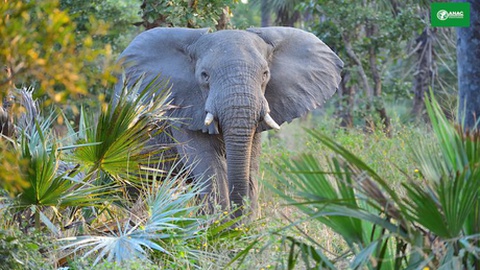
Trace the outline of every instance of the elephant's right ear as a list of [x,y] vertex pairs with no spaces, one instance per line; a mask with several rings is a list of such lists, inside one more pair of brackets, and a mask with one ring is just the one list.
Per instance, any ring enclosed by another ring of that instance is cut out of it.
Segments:
[[[203,121],[205,117],[204,105],[205,103],[204,98],[195,79],[195,62],[191,58],[188,51],[188,47],[194,43],[203,35],[208,33],[209,29],[167,28],[155,28],[144,32],[137,36],[122,53],[119,60],[125,71],[128,82],[132,85],[142,74],[146,74],[142,84],[142,88],[160,75],[160,79],[169,80],[169,84],[172,88],[169,100],[176,107],[169,112],[170,116],[176,118],[180,118],[182,123],[188,128],[194,130],[200,130],[205,128]],[[115,94],[121,93],[121,81],[116,85]]]

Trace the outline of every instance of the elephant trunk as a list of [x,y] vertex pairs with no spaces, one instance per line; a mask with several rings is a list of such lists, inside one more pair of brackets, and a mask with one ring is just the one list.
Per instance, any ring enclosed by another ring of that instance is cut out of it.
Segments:
[[[219,117],[220,125],[222,129],[226,148],[227,168],[227,173],[229,185],[230,198],[232,202],[241,207],[244,205],[243,200],[248,196],[249,192],[250,165],[253,139],[258,123],[259,113],[259,107],[255,98],[251,97],[241,97],[234,95],[230,98],[226,100],[225,104],[228,108],[223,115]],[[235,212],[234,216],[239,216],[243,214],[243,208]]]

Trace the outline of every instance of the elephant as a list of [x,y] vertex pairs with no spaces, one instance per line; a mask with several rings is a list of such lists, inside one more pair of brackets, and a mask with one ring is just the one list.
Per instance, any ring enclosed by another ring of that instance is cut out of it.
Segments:
[[[193,164],[192,179],[204,187],[203,194],[224,209],[229,209],[233,204],[237,206],[231,216],[235,218],[250,213],[246,218],[255,217],[258,211],[258,185],[256,177],[258,173],[261,150],[261,132],[272,129],[279,129],[282,123],[291,121],[320,106],[335,93],[341,79],[340,73],[344,63],[329,47],[314,35],[300,29],[285,27],[267,27],[242,30],[221,30],[213,33],[206,29],[170,28],[155,28],[139,34],[120,55],[119,60],[130,81],[143,77],[142,85],[146,85],[159,76],[168,79],[171,91],[168,101],[172,105],[168,112],[169,117],[182,120],[172,122],[169,132],[176,142],[174,150],[187,165]],[[121,84],[117,83],[115,96],[121,92]]]

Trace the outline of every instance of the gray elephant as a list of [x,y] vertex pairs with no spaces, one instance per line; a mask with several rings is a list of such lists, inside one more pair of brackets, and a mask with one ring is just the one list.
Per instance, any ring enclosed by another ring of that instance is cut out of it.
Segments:
[[[239,207],[233,216],[238,216],[250,211],[255,215],[258,200],[256,175],[258,171],[261,148],[260,132],[271,129],[280,129],[279,125],[299,117],[321,105],[334,94],[341,79],[340,74],[343,63],[333,51],[314,35],[299,29],[280,27],[227,30],[210,33],[208,29],[156,28],[142,33],[136,37],[120,56],[125,71],[131,82],[145,73],[144,85],[148,84],[159,75],[169,79],[171,86],[170,103],[176,107],[168,112],[171,117],[180,119],[169,132],[178,143],[174,149],[187,164],[196,163],[192,173],[193,178],[205,186],[205,192],[226,209],[233,203]],[[249,209],[245,209],[245,199],[250,202]],[[116,86],[116,95],[122,87]]]

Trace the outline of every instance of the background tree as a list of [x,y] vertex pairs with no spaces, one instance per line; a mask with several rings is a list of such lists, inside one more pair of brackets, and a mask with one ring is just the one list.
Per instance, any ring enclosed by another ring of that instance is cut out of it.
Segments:
[[233,7],[235,0],[194,1],[192,0],[178,0],[172,1],[160,0],[142,0],[141,9],[142,21],[135,24],[137,25],[141,25],[148,29],[160,26],[167,27],[183,27],[194,28],[209,27],[219,29],[225,29],[228,25],[230,14],[230,7]]
[[433,88],[433,81],[434,75],[433,64],[434,58],[433,35],[436,30],[426,26],[421,35],[416,38],[416,46],[413,52],[416,54],[417,58],[416,70],[414,75],[413,90],[414,97],[413,101],[412,112],[411,112],[413,117],[418,117],[424,114],[423,113],[425,108],[424,100],[425,94],[428,90],[429,87]]
[[[59,9],[66,11],[70,15],[72,20],[76,25],[76,36],[79,44],[83,44],[84,40],[89,38],[93,39],[93,47],[100,48],[107,44],[111,46],[113,53],[119,52],[125,48],[134,36],[138,32],[138,28],[132,24],[140,20],[139,12],[140,0],[130,1],[132,0],[94,0],[88,1],[60,0]],[[101,36],[96,33],[92,36],[90,30],[92,26],[91,21],[93,17],[103,29]]]
[[268,0],[261,0],[261,25],[262,27],[266,27],[271,26],[271,8]]
[[294,27],[295,23],[301,18],[300,13],[296,7],[301,1],[297,0],[276,0],[271,2],[272,8],[276,14],[275,25],[282,26],[290,27]]
[[[270,15],[275,16],[279,7],[288,4],[292,10],[301,15],[295,26],[303,28],[316,34],[339,53],[346,63],[344,71],[345,77],[338,92],[340,102],[337,106],[342,125],[350,126],[364,119],[369,130],[375,128],[375,123],[381,123],[388,130],[389,114],[395,111],[395,107],[402,107],[401,121],[408,121],[419,116],[425,116],[424,93],[430,88],[435,92],[448,117],[452,117],[452,109],[456,107],[456,58],[452,52],[456,50],[455,38],[449,28],[430,28],[429,15],[430,0],[412,1],[381,0],[355,1],[332,1],[326,0],[290,1],[286,0],[272,1],[251,0],[252,6],[259,6],[268,4],[264,10],[270,10],[269,14],[263,11],[262,16]],[[274,24],[279,24],[277,19]]]
[[[59,10],[58,1],[4,1],[0,7],[0,35],[2,39],[0,46],[0,64],[7,69],[0,72],[0,96],[4,96],[15,84],[30,83],[38,84],[36,95],[39,96],[45,94],[50,98],[46,103],[63,102],[71,95],[86,95],[90,86],[97,83],[105,84],[112,80],[110,62],[98,62],[97,59],[101,54],[107,61],[112,52],[106,48],[94,48],[91,37],[87,37],[80,47],[76,39],[76,26],[66,11]],[[90,18],[88,32],[92,35],[102,35],[106,30],[94,18]],[[102,67],[101,72],[86,69],[90,62]]]
[[[297,6],[303,2],[299,0],[275,0],[271,1],[261,0],[252,0],[252,6],[261,6],[262,27],[274,25],[279,26],[294,27],[296,22],[301,19],[301,14]],[[271,17],[273,13],[275,15],[275,19],[273,25],[271,22]]]
[[478,125],[480,117],[480,45],[480,2],[472,0],[462,1],[470,4],[471,11],[470,16],[471,23],[470,27],[463,27],[457,28],[458,41],[457,44],[458,78],[459,91],[458,110],[459,120],[463,124],[465,129],[478,129]]
[[[346,105],[341,107],[347,110],[351,110],[355,104],[347,104],[355,99],[348,96],[352,94],[361,95],[360,100],[364,100],[364,104],[359,104],[362,117],[366,120],[367,128],[374,129],[376,121],[374,113],[375,111],[385,130],[389,131],[390,121],[385,105],[385,97],[384,88],[388,84],[387,93],[392,93],[392,82],[396,76],[401,77],[401,73],[395,74],[385,72],[388,66],[396,66],[404,55],[404,48],[408,45],[402,41],[411,39],[416,31],[424,27],[418,15],[416,4],[411,1],[405,2],[401,5],[395,2],[381,1],[344,1],[340,6],[337,1],[321,0],[304,5],[304,9],[311,10],[312,16],[317,17],[316,23],[310,24],[309,28],[339,53],[346,63],[345,74],[349,74],[344,78],[343,89],[352,84],[360,86],[360,91],[351,91],[352,89],[340,92]],[[341,114],[346,117],[351,117],[353,112],[346,111]],[[344,119],[344,123],[351,123],[352,119]]]
[[[258,27],[262,26],[262,22],[265,18],[262,17],[262,11],[260,5],[254,5],[250,2],[242,1],[238,1],[236,5],[232,9],[233,16],[231,18],[231,23],[234,28],[239,29],[245,29],[249,27]],[[270,6],[267,0],[266,3],[266,10],[270,15]],[[268,17],[268,25],[271,26],[271,19],[272,18]]]
[[[87,89],[88,94],[97,97],[96,99],[88,98],[84,98],[69,102],[68,114],[74,114],[78,123],[79,110],[80,106],[96,108],[102,103],[108,100],[111,94],[108,85],[91,77],[91,75],[104,73],[106,69],[112,71],[111,67],[114,67],[114,61],[119,53],[123,50],[139,31],[138,27],[133,26],[133,22],[140,21],[139,10],[140,1],[118,0],[98,0],[86,1],[60,0],[58,8],[68,13],[72,21],[76,26],[75,39],[79,48],[86,44],[95,50],[105,50],[108,54],[99,54],[93,62],[86,62],[83,69],[87,76],[89,83]],[[95,28],[95,32],[91,31]]]

